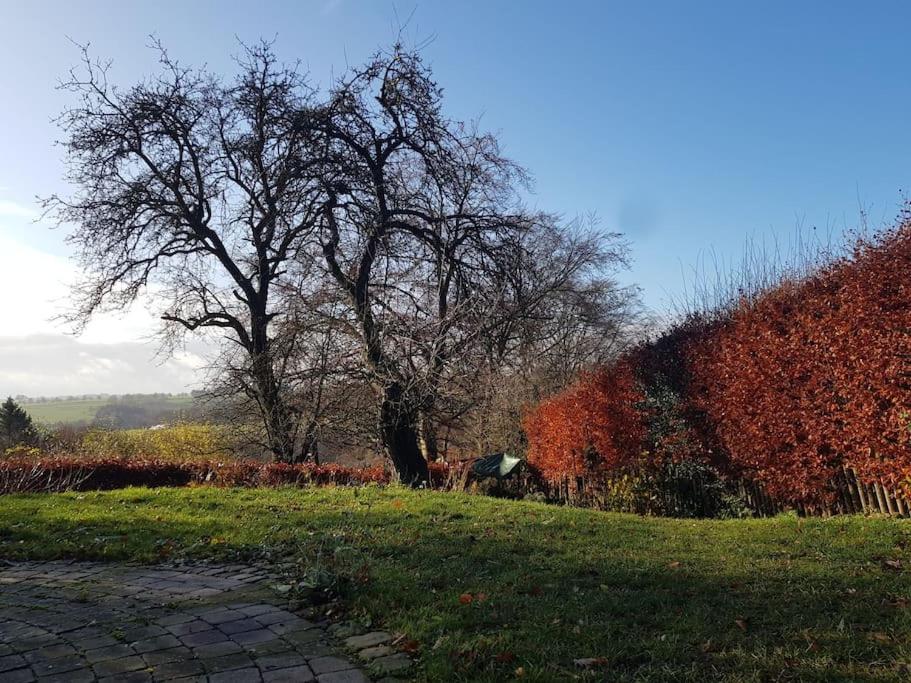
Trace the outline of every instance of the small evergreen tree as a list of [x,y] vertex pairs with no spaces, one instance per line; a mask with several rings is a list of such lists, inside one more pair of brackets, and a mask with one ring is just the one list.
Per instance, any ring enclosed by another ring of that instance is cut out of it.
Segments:
[[21,444],[28,444],[33,442],[36,436],[36,431],[29,414],[10,397],[0,406],[0,446],[7,448]]

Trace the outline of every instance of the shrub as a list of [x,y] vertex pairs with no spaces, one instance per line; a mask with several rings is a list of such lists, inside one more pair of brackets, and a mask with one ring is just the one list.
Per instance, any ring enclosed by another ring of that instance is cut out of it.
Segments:
[[636,383],[632,366],[625,361],[584,376],[567,390],[544,401],[525,415],[523,423],[529,440],[528,462],[540,471],[545,480],[555,482],[567,477],[572,478],[597,476],[601,471],[619,469],[639,462],[645,443],[647,426],[645,416],[637,407],[645,399]]
[[[850,255],[767,289],[752,291],[738,303],[712,314],[690,317],[655,340],[640,345],[611,366],[581,377],[576,383],[530,410],[524,421],[529,443],[529,458],[551,483],[583,478],[605,501],[687,514],[734,514],[739,504],[728,481],[738,479],[760,486],[756,498],[816,509],[830,509],[840,496],[842,509],[855,509],[845,501],[846,468],[855,471],[860,482],[900,491],[906,500],[911,497],[911,211],[906,210],[896,228],[873,239],[860,240]],[[684,492],[696,481],[701,495]]]
[[97,458],[147,458],[172,461],[217,459],[226,460],[235,458],[228,429],[214,424],[180,423],[175,425],[157,428],[118,430],[92,429],[85,433],[78,447],[86,456]]
[[131,486],[172,486],[205,485],[232,487],[333,485],[346,486],[373,483],[388,483],[389,477],[381,467],[354,468],[337,465],[262,463],[246,460],[222,462],[212,461],[167,461],[148,459],[39,457],[11,457],[0,461],[0,493],[31,492],[53,492],[67,490],[96,490],[120,488]]

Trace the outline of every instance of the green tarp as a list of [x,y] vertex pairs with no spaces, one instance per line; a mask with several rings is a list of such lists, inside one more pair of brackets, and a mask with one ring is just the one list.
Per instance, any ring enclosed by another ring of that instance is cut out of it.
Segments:
[[491,477],[498,479],[505,479],[518,472],[521,459],[504,453],[496,453],[477,459],[472,466],[472,472],[480,479]]

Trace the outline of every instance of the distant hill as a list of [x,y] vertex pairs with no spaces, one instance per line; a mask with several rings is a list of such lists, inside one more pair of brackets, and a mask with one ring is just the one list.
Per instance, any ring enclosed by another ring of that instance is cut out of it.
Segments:
[[132,394],[121,396],[96,396],[39,398],[16,397],[35,422],[49,426],[58,425],[95,425],[116,428],[130,428],[151,426],[155,424],[189,418],[191,412],[198,412],[193,396],[186,394]]

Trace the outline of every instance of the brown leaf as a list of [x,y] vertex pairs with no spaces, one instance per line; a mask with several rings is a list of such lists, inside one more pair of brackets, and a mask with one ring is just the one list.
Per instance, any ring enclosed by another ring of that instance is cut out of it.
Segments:
[[410,640],[405,640],[398,644],[398,649],[403,652],[412,654],[417,652],[420,646],[419,642],[417,640],[409,639]]
[[608,663],[608,659],[601,657],[595,658],[581,658],[573,660],[575,666],[584,669],[590,669],[602,667]]
[[464,593],[459,596],[458,600],[460,604],[465,605],[471,604],[473,600],[473,596],[469,593]]
[[748,630],[749,624],[748,620],[744,618],[735,618],[735,623],[741,630],[745,632]]
[[681,562],[677,561],[673,561],[668,564],[668,568],[672,569],[676,569],[682,567]]

